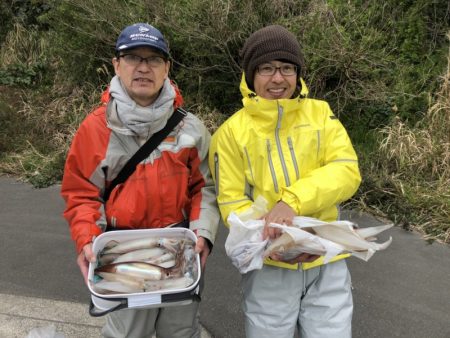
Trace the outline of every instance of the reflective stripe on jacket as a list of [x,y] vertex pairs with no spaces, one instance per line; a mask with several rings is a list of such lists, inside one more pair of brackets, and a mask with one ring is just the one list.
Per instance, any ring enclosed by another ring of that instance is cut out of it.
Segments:
[[73,139],[67,156],[61,190],[62,195],[66,202],[64,216],[69,223],[71,234],[78,252],[96,236],[105,230],[106,224],[120,228],[158,228],[189,220],[189,227],[198,235],[206,238],[213,244],[216,236],[219,215],[215,198],[214,184],[207,163],[210,134],[200,120],[190,113],[184,119],[152,153],[149,157],[140,163],[132,175],[122,184],[117,185],[113,190],[105,207],[102,197],[106,184],[114,179],[127,161],[140,147],[135,136],[130,136],[116,133],[107,127],[106,112],[109,95],[102,96],[104,105],[98,108],[83,121]]
[[[244,75],[240,85],[244,107],[228,119],[213,135],[210,150],[210,165],[215,181],[219,207],[225,223],[230,212],[240,213],[249,208],[258,195],[262,195],[268,202],[269,211],[279,199],[285,202],[299,215],[313,217],[326,221],[337,220],[339,211],[338,205],[352,196],[356,191],[361,181],[356,154],[345,129],[325,101],[306,98],[307,88],[301,79],[302,91],[301,95],[293,99],[268,100],[260,97],[248,89]],[[276,265],[297,268],[297,265],[274,263]]]

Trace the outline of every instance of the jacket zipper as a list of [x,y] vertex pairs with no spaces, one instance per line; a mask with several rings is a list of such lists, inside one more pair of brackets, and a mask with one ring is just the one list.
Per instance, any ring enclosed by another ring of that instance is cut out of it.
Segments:
[[320,130],[317,130],[317,155],[316,153],[317,159],[319,158],[320,146],[320,140],[321,142],[320,138],[321,134],[320,136]]
[[291,137],[288,137],[288,143],[292,159],[294,166],[294,167],[296,174],[296,180],[298,180],[300,178],[298,164],[296,159],[293,145]]
[[270,141],[268,138],[266,141],[268,155],[269,165],[273,181],[275,192],[277,193],[279,192],[278,185],[276,177],[272,159],[271,152],[271,146]]
[[275,137],[278,153],[279,155],[282,168],[285,179],[286,185],[287,187],[290,186],[290,181],[286,166],[280,140],[279,133],[282,117],[283,113],[283,109],[282,106],[278,105],[278,119],[276,128],[275,133]]
[[249,158],[247,147],[244,147],[244,149],[246,156],[250,172],[250,174],[252,179],[253,185],[255,181],[254,178],[251,164],[250,157]]
[[215,182],[216,196],[220,195],[219,194],[219,158],[217,153],[214,153],[214,162],[215,178]]

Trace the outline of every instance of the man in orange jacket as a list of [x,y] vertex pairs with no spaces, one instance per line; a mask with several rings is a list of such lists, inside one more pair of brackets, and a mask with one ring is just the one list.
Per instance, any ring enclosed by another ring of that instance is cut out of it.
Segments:
[[[115,72],[108,89],[102,97],[102,105],[93,111],[82,123],[73,139],[66,161],[61,193],[66,202],[64,216],[68,221],[78,254],[77,262],[87,283],[89,262],[95,262],[92,246],[93,238],[110,228],[115,229],[129,229],[160,228],[185,224],[198,235],[196,250],[200,256],[203,269],[216,236],[219,216],[215,200],[215,192],[207,161],[210,135],[202,122],[189,112],[169,135],[147,158],[137,165],[136,169],[125,182],[116,186],[111,192],[107,202],[104,197],[105,190],[131,156],[155,133],[162,129],[175,109],[182,104],[182,98],[178,89],[168,78],[170,64],[168,46],[161,32],[153,26],[143,23],[138,23],[125,28],[119,36],[116,45],[116,55],[112,60]],[[160,337],[199,337],[198,318],[198,301],[189,305],[137,310],[122,310],[109,314],[103,333],[105,337],[149,337],[155,333]]]

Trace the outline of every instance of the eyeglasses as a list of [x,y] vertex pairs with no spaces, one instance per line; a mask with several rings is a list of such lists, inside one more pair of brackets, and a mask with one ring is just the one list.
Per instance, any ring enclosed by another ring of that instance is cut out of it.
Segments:
[[165,63],[166,61],[163,57],[155,55],[150,56],[145,58],[134,54],[122,54],[124,55],[119,55],[118,58],[123,58],[126,63],[132,66],[137,66],[141,64],[141,63],[145,61],[148,66],[153,67],[157,67]]
[[297,66],[292,64],[282,64],[281,66],[277,67],[271,64],[264,64],[257,67],[257,69],[258,73],[262,76],[273,76],[276,72],[278,70],[280,71],[281,75],[288,76],[296,75],[297,71]]

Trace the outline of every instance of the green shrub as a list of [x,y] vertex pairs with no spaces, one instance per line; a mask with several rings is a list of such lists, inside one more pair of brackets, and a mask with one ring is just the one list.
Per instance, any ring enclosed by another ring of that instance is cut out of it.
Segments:
[[[434,205],[437,210],[448,210],[448,205],[440,204],[436,192],[446,195],[438,178],[443,176],[443,167],[435,164],[436,154],[446,154],[434,137],[442,129],[430,126],[437,117],[429,118],[430,104],[435,104],[441,87],[440,75],[446,66],[449,7],[445,0],[368,1],[326,0],[272,0],[250,1],[206,0],[6,0],[0,4],[3,20],[0,24],[0,85],[6,92],[13,91],[12,99],[0,94],[0,121],[3,133],[0,137],[0,171],[21,173],[38,186],[54,183],[61,178],[63,160],[73,134],[84,117],[99,100],[100,94],[114,74],[111,64],[116,38],[123,27],[136,22],[148,22],[160,29],[169,41],[172,58],[171,77],[181,88],[187,107],[203,119],[211,132],[241,106],[239,52],[246,38],[254,31],[268,24],[282,24],[299,37],[306,62],[303,73],[312,97],[326,99],[347,128],[358,152],[364,180],[358,196],[354,200],[364,207],[398,218],[411,216],[417,224],[423,222],[424,208]],[[408,136],[423,148],[428,139],[434,145],[423,153],[429,154],[416,163],[409,160],[417,158],[414,152],[408,153],[408,161],[397,156],[389,159],[388,154],[399,144],[405,144]],[[15,149],[8,144],[9,139],[18,141]],[[423,170],[416,165],[420,162],[425,165]],[[379,144],[390,144],[381,150]],[[432,178],[425,173],[432,169]]]
[[371,192],[363,199],[368,206],[368,210],[378,210],[394,219],[406,227],[413,227],[419,229],[430,239],[438,239],[450,243],[450,135],[449,131],[450,127],[450,51],[448,57],[448,66],[446,74],[442,76],[441,87],[438,92],[433,95],[432,103],[423,119],[413,127],[408,126],[400,117],[396,117],[389,125],[379,129],[378,142],[379,149],[371,159],[376,161],[364,164],[363,168],[366,172],[363,192]]
[[10,66],[6,67],[6,69],[0,69],[0,85],[16,86],[21,87],[28,87],[37,85],[39,81],[40,76],[46,68],[43,64],[37,64],[28,66],[21,64],[15,64]]

